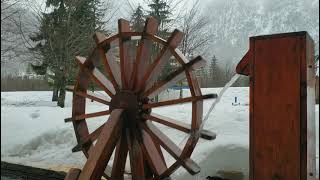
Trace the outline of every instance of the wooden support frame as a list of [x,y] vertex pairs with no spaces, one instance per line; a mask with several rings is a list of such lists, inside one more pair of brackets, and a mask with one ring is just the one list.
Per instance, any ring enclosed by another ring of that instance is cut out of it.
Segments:
[[237,66],[237,73],[250,76],[250,180],[286,179],[299,180],[315,180],[315,106],[314,89],[315,83],[314,72],[314,44],[307,32],[294,32],[289,33],[252,37],[250,39],[250,46],[249,50]]

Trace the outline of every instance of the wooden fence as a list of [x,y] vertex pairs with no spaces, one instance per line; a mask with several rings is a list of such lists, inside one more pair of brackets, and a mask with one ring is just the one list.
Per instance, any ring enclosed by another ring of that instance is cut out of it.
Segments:
[[40,77],[24,76],[3,76],[5,77],[1,77],[1,91],[46,91],[51,89],[46,81],[46,80]]

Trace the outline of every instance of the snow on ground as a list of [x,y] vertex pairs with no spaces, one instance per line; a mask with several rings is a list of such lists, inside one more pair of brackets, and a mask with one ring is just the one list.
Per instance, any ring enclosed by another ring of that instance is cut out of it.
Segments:
[[[85,157],[80,152],[72,154],[71,149],[76,143],[73,128],[71,123],[64,123],[64,119],[71,116],[71,110],[72,94],[68,92],[66,100],[66,108],[62,108],[56,107],[55,103],[51,102],[51,92],[1,92],[1,160],[35,166],[61,170],[66,170],[71,167],[82,167],[85,161]],[[201,173],[192,178],[182,167],[173,174],[174,179],[182,180],[205,179],[205,177],[223,173],[227,171],[242,172],[244,180],[248,178],[249,156],[248,148],[249,140],[249,112],[248,108],[249,92],[249,88],[229,88],[226,92],[224,96],[209,117],[204,128],[217,133],[217,139],[213,141],[200,140],[196,147],[192,157],[201,167]],[[178,120],[190,122],[191,118],[191,105],[187,104],[154,109],[153,112],[174,118]],[[157,126],[174,141],[182,147],[183,147],[186,141],[186,134],[177,131],[161,125]],[[96,102],[87,101],[87,112],[95,112],[108,108]],[[88,119],[89,129],[92,130],[100,125],[105,121],[106,117],[101,117],[94,119]],[[319,105],[316,106],[317,147],[319,146]],[[174,90],[162,95],[162,99],[177,97],[178,93]],[[203,89],[203,94],[210,93],[217,93],[222,89],[218,88]],[[204,102],[204,116],[211,106],[212,100],[208,100]],[[231,105],[236,96],[241,105],[235,106]],[[172,164],[175,161],[165,154],[167,160]],[[317,165],[319,160],[319,150],[317,149]],[[183,96],[188,96],[189,92],[185,91]]]

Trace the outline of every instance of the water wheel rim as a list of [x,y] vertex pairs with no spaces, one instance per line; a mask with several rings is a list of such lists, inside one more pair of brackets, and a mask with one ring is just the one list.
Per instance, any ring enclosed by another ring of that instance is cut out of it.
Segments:
[[[144,32],[131,32],[128,29],[128,22],[123,20],[119,20],[119,25],[120,33],[105,39],[99,34],[95,36],[97,45],[88,60],[78,57],[77,60],[81,67],[73,90],[72,113],[72,121],[79,148],[83,151],[84,155],[88,158],[90,153],[94,146],[92,141],[86,141],[90,135],[86,121],[84,117],[89,117],[85,113],[86,99],[93,99],[103,104],[111,106],[114,109],[122,107],[120,105],[114,106],[112,100],[116,98],[118,94],[124,91],[133,91],[132,86],[122,83],[127,83],[123,74],[123,67],[120,67],[121,75],[121,85],[117,82],[116,78],[111,76],[111,80],[106,81],[106,77],[100,77],[102,73],[98,72],[95,61],[92,57],[95,52],[102,52],[102,50],[108,50],[108,46],[111,42],[120,40],[120,47],[122,42],[136,38],[139,35],[141,39],[139,45],[140,49],[143,41],[155,41],[161,44],[166,48],[168,52],[173,54],[179,63],[182,64],[182,69],[176,73],[185,74],[191,93],[191,99],[184,99],[192,103],[192,113],[191,124],[188,130],[185,126],[177,126],[178,130],[190,133],[190,135],[182,150],[174,146],[169,148],[169,154],[173,155],[176,160],[172,165],[154,175],[158,177],[169,177],[178,167],[183,166],[192,174],[198,173],[200,169],[190,158],[191,155],[199,139],[200,135],[198,131],[201,124],[203,111],[203,98],[202,93],[195,75],[193,71],[193,65],[198,61],[196,57],[194,61],[187,61],[185,57],[176,48],[179,43],[173,41],[178,41],[182,33],[176,30],[171,37],[167,41],[155,36],[155,32],[151,33],[155,19],[148,17]],[[161,134],[152,124],[150,119],[154,121],[161,119],[163,117],[147,113],[142,117],[149,120],[142,122],[144,129],[152,139],[156,143],[168,151],[166,142],[162,142],[166,137]],[[94,79],[110,97],[111,101],[109,101],[105,98],[100,98],[95,95],[89,94],[87,92],[90,79]],[[153,95],[156,90],[152,91],[153,88],[145,89],[146,84],[143,84],[143,90],[139,95],[139,97],[147,98],[149,95]],[[91,114],[91,116],[98,115],[103,115],[110,114],[112,110],[106,111],[95,114]],[[159,104],[151,104],[147,101],[145,106],[159,106]],[[120,61],[122,61],[124,51],[120,49]],[[110,178],[112,174],[104,173],[105,177]],[[108,71],[112,74],[110,66]],[[93,140],[99,135],[95,134]],[[158,88],[164,85],[160,83]],[[110,83],[114,87],[110,89]],[[164,137],[159,138],[159,134]],[[169,104],[174,102],[165,102]],[[173,126],[166,124],[171,128]],[[122,106],[126,109],[125,105]],[[152,138],[158,138],[157,140]]]

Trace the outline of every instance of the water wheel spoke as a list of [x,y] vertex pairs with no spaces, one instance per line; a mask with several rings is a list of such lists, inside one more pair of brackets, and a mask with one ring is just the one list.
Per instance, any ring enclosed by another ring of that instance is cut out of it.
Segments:
[[189,62],[189,61],[177,47],[176,49],[172,49],[172,51],[171,51],[173,55],[181,65],[183,65]]
[[77,121],[86,119],[91,118],[103,116],[109,115],[111,111],[109,110],[105,110],[107,111],[102,111],[91,113],[86,114],[78,115],[74,117],[68,118],[65,119],[65,122]]
[[[110,80],[114,88],[117,90],[119,89],[119,87],[114,76],[112,72],[112,68],[110,67],[109,62],[105,53],[111,53],[110,49],[110,45],[108,44],[107,43],[104,47],[100,47],[98,46],[96,51],[97,51],[99,55],[102,60],[102,62],[104,66],[105,72],[107,73]],[[95,41],[96,39],[96,44],[99,45],[99,42],[103,42],[104,39],[106,39],[105,35],[101,33],[97,32],[96,32],[94,36]]]
[[122,87],[121,76],[120,65],[116,62],[116,58],[111,51],[109,51],[105,54],[106,58],[106,61],[103,61],[108,64],[115,79],[115,80],[119,87]]
[[183,98],[170,100],[166,101],[158,102],[154,103],[144,104],[143,107],[145,109],[151,108],[155,108],[165,106],[181,104],[186,103],[198,101],[203,101],[201,100],[215,98],[217,97],[217,94],[208,94],[206,95],[196,96]]
[[90,66],[90,59],[89,62],[86,58],[78,56],[76,58],[77,61],[86,72],[89,73],[90,77],[108,94],[111,98],[115,93],[115,90],[111,82],[92,64]]
[[65,180],[77,180],[79,175],[80,175],[81,171],[81,169],[75,168],[71,168],[68,172],[66,176],[65,175]]
[[139,84],[140,84],[144,74],[145,74],[146,68],[148,63],[151,62],[152,46],[153,43],[151,39],[147,38],[147,36],[151,36],[155,34],[157,32],[158,24],[157,20],[156,19],[152,17],[148,17],[146,20],[145,26],[143,31],[144,33],[139,44],[136,59],[136,63],[135,63],[131,78],[131,81],[133,81],[134,89],[136,90],[142,88],[135,86]]
[[[191,131],[191,125],[188,124],[171,118],[160,115],[155,113],[151,113],[150,115],[144,115],[143,118],[146,119],[159,123],[164,125],[178,130],[186,133],[190,133]],[[200,134],[201,136],[201,138],[208,140],[212,140],[216,138],[216,134],[210,131],[206,130],[201,130]]]
[[76,152],[80,151],[89,145],[96,140],[97,140],[103,128],[106,123],[105,123],[102,125],[94,131],[87,136],[80,142],[74,147],[72,148],[72,152]]
[[124,176],[126,162],[128,150],[128,146],[127,142],[126,131],[124,130],[123,129],[121,137],[118,142],[116,148],[115,155],[113,163],[112,171],[111,176],[114,179],[119,179],[119,180],[123,179],[123,174]]
[[152,86],[157,79],[156,79],[162,70],[164,66],[169,60],[169,59],[172,55],[170,51],[170,48],[174,48],[175,49],[180,43],[182,39],[183,35],[183,33],[178,30],[175,30],[172,34],[168,40],[167,45],[166,45],[161,49],[160,53],[157,57],[152,64],[149,65],[146,72],[143,77],[143,79],[139,85],[138,86],[138,87],[143,88]]
[[181,156],[182,152],[176,144],[172,141],[154,125],[150,121],[146,121],[146,123],[142,126],[149,134],[155,138],[162,147],[168,151],[168,153],[178,161],[189,173],[193,175],[198,173],[200,172],[200,168],[194,161],[189,158],[182,158]]
[[79,96],[93,100],[106,105],[110,105],[110,99],[108,97],[104,97],[96,94],[96,93],[90,91],[84,92],[80,91],[76,91],[73,86],[67,86],[66,89],[68,91],[70,91],[74,93]]
[[125,34],[127,32],[131,32],[130,27],[130,22],[123,19],[118,20],[118,26],[120,38],[119,39],[120,59],[120,65],[121,75],[122,85],[124,89],[127,89],[132,86],[132,82],[130,81],[130,77],[132,73],[133,66],[135,57],[133,57],[133,52],[134,48],[130,42],[130,37]]
[[156,175],[159,175],[163,173],[167,168],[165,161],[162,159],[162,155],[159,153],[158,148],[157,148],[155,143],[151,137],[145,130],[141,130],[142,136],[143,146],[142,146],[144,150],[146,153],[147,160],[149,164],[150,164],[153,171]]
[[90,154],[88,158],[88,159],[83,168],[83,170],[79,177],[79,180],[97,179],[101,178],[115,147],[119,137],[121,133],[122,122],[121,115],[123,111],[123,109],[116,109],[112,111],[110,116],[108,120],[104,126],[96,143],[91,152],[95,152]]
[[198,56],[182,66],[175,71],[171,73],[163,80],[159,81],[149,88],[143,93],[143,97],[147,97],[152,98],[159,93],[164,90],[167,89],[178,82],[182,80],[186,77],[185,75],[185,71],[190,70],[188,69],[194,68],[200,64],[204,64],[202,63],[206,61],[199,56]]
[[[144,161],[143,154],[141,147],[138,141],[137,136],[133,134],[134,132],[127,130],[126,135],[127,133],[127,138],[129,153],[132,176],[132,179],[135,180],[141,180],[145,179],[144,165]],[[129,134],[132,133],[131,135]]]

